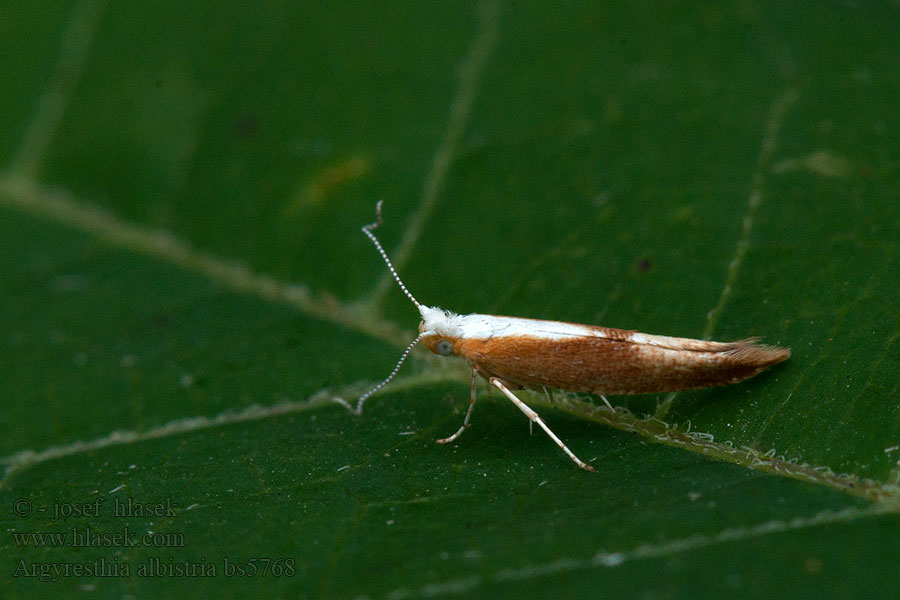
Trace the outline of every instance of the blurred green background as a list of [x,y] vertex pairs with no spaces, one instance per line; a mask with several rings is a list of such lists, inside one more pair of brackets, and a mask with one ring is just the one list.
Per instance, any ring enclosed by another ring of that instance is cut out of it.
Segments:
[[[900,583],[900,346],[900,109],[900,11],[895,3],[664,2],[605,5],[590,2],[206,3],[73,1],[0,4],[0,313],[0,597],[7,598],[309,597],[332,598],[558,597],[665,598],[890,596]],[[610,428],[589,399],[523,395],[572,449],[600,472],[581,473],[504,398],[483,393],[469,431],[450,447],[432,443],[456,430],[468,404],[466,369],[416,352],[395,381],[355,418],[331,399],[354,396],[388,374],[416,327],[417,315],[358,228],[373,219],[375,200],[385,200],[382,240],[410,289],[422,302],[454,310],[566,320],[680,336],[732,340],[756,335],[793,349],[791,361],[740,385],[679,394],[612,398],[622,409]],[[142,514],[115,515],[114,507],[130,501]]]

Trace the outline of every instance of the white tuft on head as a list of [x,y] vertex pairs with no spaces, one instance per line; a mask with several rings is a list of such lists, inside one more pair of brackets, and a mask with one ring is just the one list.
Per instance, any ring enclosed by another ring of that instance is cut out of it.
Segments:
[[424,334],[436,334],[447,337],[460,337],[462,334],[462,321],[463,317],[455,313],[436,307],[428,307],[420,304],[419,310],[423,320],[419,330]]

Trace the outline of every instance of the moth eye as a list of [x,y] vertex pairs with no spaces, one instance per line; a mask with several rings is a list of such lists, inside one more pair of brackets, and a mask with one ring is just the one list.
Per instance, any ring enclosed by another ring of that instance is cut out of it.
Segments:
[[452,354],[453,347],[451,342],[447,340],[441,340],[436,343],[435,348],[439,354],[444,356],[448,356]]

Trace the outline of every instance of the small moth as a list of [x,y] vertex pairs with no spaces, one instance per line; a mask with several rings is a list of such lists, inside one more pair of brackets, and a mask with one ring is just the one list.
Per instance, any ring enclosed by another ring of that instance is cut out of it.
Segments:
[[342,399],[337,401],[359,415],[366,400],[392,380],[415,345],[421,342],[433,352],[443,356],[458,356],[466,360],[472,369],[470,403],[462,425],[453,435],[436,441],[443,444],[456,440],[469,426],[476,399],[476,383],[478,375],[498,389],[534,423],[538,424],[572,461],[587,471],[595,470],[576,456],[536,413],[510,390],[524,388],[540,390],[550,388],[597,394],[611,411],[615,412],[604,394],[647,394],[701,388],[735,383],[756,375],[766,368],[789,358],[789,349],[756,344],[756,337],[727,343],[647,334],[634,331],[565,322],[480,314],[461,315],[439,308],[422,305],[406,288],[373,231],[382,223],[380,200],[376,207],[376,221],[363,227],[362,231],[372,241],[400,288],[418,309],[422,317],[418,335],[405,350],[389,376],[361,396],[354,407]]

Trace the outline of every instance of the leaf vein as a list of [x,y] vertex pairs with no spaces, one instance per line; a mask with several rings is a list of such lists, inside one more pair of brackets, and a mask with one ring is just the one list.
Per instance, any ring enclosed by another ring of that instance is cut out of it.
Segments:
[[[392,253],[392,261],[396,270],[401,270],[409,258],[424,229],[425,224],[433,212],[466,125],[480,85],[485,63],[495,44],[498,36],[498,20],[499,8],[497,2],[487,1],[481,4],[479,25],[468,54],[460,70],[458,87],[450,107],[450,114],[444,135],[434,155],[431,167],[423,182],[423,190],[416,209],[410,219],[399,245]],[[371,305],[378,305],[394,284],[393,276],[385,270],[367,302]]]
[[[750,247],[750,241],[757,213],[764,197],[765,183],[765,175],[778,144],[778,137],[786,114],[791,105],[798,99],[798,92],[793,88],[789,88],[784,91],[771,103],[756,168],[752,178],[752,187],[747,203],[747,207],[742,219],[741,233],[736,244],[734,255],[729,263],[724,284],[717,303],[707,314],[707,322],[700,339],[710,339],[736,284],[742,263]],[[656,416],[664,419],[674,402],[677,392],[670,392],[657,407]]]
[[44,155],[52,140],[76,87],[81,79],[98,25],[103,15],[107,0],[82,0],[76,4],[62,35],[60,56],[53,74],[37,103],[31,122],[25,133],[20,147],[12,165],[12,171],[26,177],[33,177],[39,168]]

